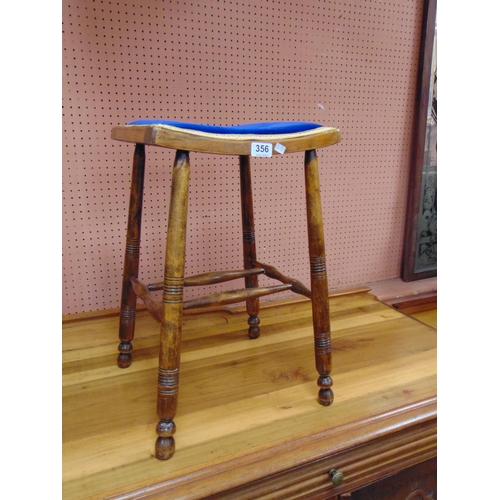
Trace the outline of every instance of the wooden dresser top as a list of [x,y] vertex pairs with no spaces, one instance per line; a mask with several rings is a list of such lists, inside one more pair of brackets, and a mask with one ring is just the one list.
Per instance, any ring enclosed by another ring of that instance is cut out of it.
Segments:
[[[138,312],[133,365],[124,371],[116,367],[118,317],[112,315],[63,322],[63,494],[65,499],[120,498],[286,498],[324,498],[348,491],[436,455],[436,330],[383,304],[365,290],[361,289],[330,298],[333,356],[334,403],[329,408],[318,405],[310,302],[303,299],[263,305],[261,312],[261,338],[250,341],[246,336],[246,314],[242,308],[187,313],[184,323],[175,455],[164,463],[154,458],[158,340],[158,324],[144,312]],[[344,482],[335,488],[326,474],[333,467],[344,472]]]

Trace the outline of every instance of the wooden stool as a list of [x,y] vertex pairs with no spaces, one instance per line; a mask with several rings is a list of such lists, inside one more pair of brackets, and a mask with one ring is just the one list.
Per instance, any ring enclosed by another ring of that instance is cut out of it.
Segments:
[[[331,350],[328,289],[318,167],[316,149],[340,142],[340,130],[311,123],[295,122],[262,123],[227,127],[200,125],[164,120],[139,120],[112,129],[112,139],[135,143],[120,315],[118,367],[125,368],[130,365],[135,322],[137,296],[143,299],[148,309],[161,324],[157,408],[159,420],[157,427],[156,457],[163,460],[170,458],[174,452],[175,417],[178,397],[181,330],[183,309],[229,304],[246,301],[250,339],[259,337],[259,297],[287,290],[309,297],[312,303],[315,355],[319,390],[319,403],[326,406],[333,402],[331,371]],[[244,261],[244,270],[213,272],[184,278],[190,161],[188,156],[190,151],[239,156]],[[285,276],[275,268],[257,261],[256,251],[250,165],[250,156],[271,156],[305,151],[305,179],[311,286],[310,290],[297,280]],[[173,167],[167,239],[164,283],[145,285],[138,281],[141,218],[145,163],[145,145],[159,146],[177,150]],[[183,301],[183,286],[206,285],[237,279],[244,278],[245,288],[238,291],[217,293],[194,300]],[[258,274],[264,274],[279,281],[279,286],[258,287]],[[155,303],[150,296],[150,291],[163,289],[163,304]]]

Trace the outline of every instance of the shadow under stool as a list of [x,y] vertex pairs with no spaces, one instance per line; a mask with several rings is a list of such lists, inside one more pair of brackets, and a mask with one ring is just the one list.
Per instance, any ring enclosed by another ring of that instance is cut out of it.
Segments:
[[[161,323],[157,402],[158,423],[156,429],[156,457],[165,461],[174,454],[175,418],[178,396],[181,333],[183,310],[199,307],[218,306],[246,301],[250,339],[259,337],[259,297],[287,290],[309,297],[312,304],[315,356],[316,368],[318,372],[319,403],[326,406],[333,402],[331,371],[331,346],[328,289],[317,155],[316,149],[332,145],[341,141],[339,129],[303,122],[273,122],[224,127],[192,124],[167,120],[135,120],[126,125],[113,128],[112,139],[135,143],[120,313],[118,367],[125,368],[131,364],[137,297],[142,299],[153,316]],[[184,277],[190,163],[189,152],[197,152],[239,156],[243,243],[243,269],[205,273],[188,277]],[[284,275],[274,267],[257,261],[254,227],[250,156],[271,156],[305,151],[305,190],[310,266],[310,289],[296,279]],[[139,281],[140,234],[145,165],[145,145],[164,147],[176,150],[172,173],[171,194],[168,222],[164,282],[146,285]],[[183,300],[184,286],[202,286],[238,279],[244,278],[245,287],[239,291],[221,292],[188,301]],[[258,279],[260,273],[277,280],[280,284],[259,288]],[[163,290],[163,303],[153,302],[150,291]]]

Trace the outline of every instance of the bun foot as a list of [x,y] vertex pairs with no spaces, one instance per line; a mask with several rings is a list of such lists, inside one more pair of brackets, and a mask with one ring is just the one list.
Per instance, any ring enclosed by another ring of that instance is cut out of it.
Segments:
[[132,357],[131,353],[133,348],[131,342],[120,342],[118,349],[120,352],[117,359],[117,364],[119,368],[126,368],[130,366],[132,362]]
[[166,460],[170,459],[173,455],[175,451],[175,441],[173,435],[176,430],[175,423],[172,421],[160,421],[157,425],[156,430],[158,437],[156,441],[155,450],[155,454],[157,459],[162,460]]
[[155,450],[155,454],[157,459],[162,460],[166,460],[170,459],[173,455],[175,450],[175,441],[173,437],[164,438],[158,437],[156,441]]
[[256,316],[250,316],[248,320],[249,327],[248,330],[248,337],[251,339],[255,339],[260,337],[260,326],[259,328],[260,321],[258,317]]
[[328,406],[333,403],[334,395],[331,386],[334,384],[330,376],[320,376],[318,379],[318,385],[320,388],[318,395],[318,400],[320,404],[324,406]]

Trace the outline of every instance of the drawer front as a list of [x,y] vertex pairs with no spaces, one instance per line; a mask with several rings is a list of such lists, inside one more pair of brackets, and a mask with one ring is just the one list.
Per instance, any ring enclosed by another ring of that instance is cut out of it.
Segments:
[[[437,456],[437,431],[436,420],[431,420],[413,428],[375,440],[352,449],[316,460],[311,462],[216,495],[207,497],[207,499],[248,500],[254,499],[265,500],[336,500],[339,495],[357,490]],[[335,475],[332,470],[341,474]],[[332,475],[337,484],[333,482]]]
[[354,500],[437,500],[437,459],[434,458],[404,470],[350,494],[349,499]]

